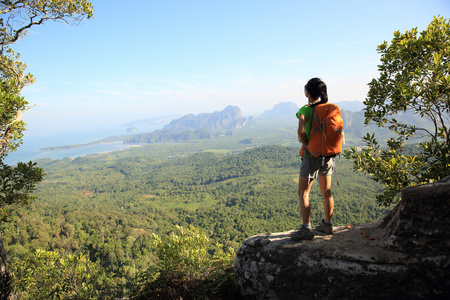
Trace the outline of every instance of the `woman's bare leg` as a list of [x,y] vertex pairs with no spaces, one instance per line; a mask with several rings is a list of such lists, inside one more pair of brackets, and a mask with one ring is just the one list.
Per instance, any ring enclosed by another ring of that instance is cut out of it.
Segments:
[[302,218],[303,224],[310,224],[311,220],[311,208],[309,199],[309,195],[314,179],[312,178],[299,177],[298,195],[299,195],[300,210]]
[[332,176],[330,175],[325,176],[319,175],[319,184],[320,188],[324,201],[324,218],[325,220],[330,222],[333,214],[334,206],[334,200],[331,192],[331,188]]

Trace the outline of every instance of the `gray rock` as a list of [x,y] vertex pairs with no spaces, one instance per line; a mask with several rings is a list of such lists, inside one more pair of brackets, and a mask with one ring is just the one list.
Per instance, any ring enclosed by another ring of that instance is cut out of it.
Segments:
[[289,232],[261,234],[248,238],[237,252],[234,269],[243,299],[450,299],[450,259],[449,255],[450,209],[450,180],[435,184],[409,188],[403,191],[401,201],[388,216],[378,222],[352,227],[334,227],[334,235],[316,236],[313,240],[303,241],[292,241],[289,236]]

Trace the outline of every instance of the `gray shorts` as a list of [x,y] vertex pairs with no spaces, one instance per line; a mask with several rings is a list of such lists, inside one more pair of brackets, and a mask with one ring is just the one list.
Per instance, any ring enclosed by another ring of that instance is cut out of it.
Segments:
[[332,175],[335,167],[335,157],[321,157],[317,158],[310,156],[305,155],[302,159],[302,162],[300,168],[300,177],[311,178],[315,178],[319,175],[325,176]]

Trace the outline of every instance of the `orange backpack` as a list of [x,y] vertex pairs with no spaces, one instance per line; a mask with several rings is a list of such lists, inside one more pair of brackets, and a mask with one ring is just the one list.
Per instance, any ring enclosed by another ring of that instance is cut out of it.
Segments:
[[342,150],[342,146],[344,131],[343,120],[342,120],[340,108],[336,104],[330,103],[323,103],[325,104],[320,104],[313,107],[313,116],[310,137],[305,149],[301,150],[305,150],[315,157],[323,156],[324,157],[339,154]]

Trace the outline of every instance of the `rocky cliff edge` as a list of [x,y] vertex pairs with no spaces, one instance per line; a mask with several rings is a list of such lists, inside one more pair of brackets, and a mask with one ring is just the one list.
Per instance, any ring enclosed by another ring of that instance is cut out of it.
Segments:
[[403,189],[402,200],[385,218],[374,223],[357,226],[335,226],[333,235],[316,235],[313,240],[303,241],[292,241],[289,236],[290,231],[278,233],[261,234],[248,238],[237,252],[234,269],[238,284],[244,299],[450,299],[450,177],[446,177],[442,182]]

